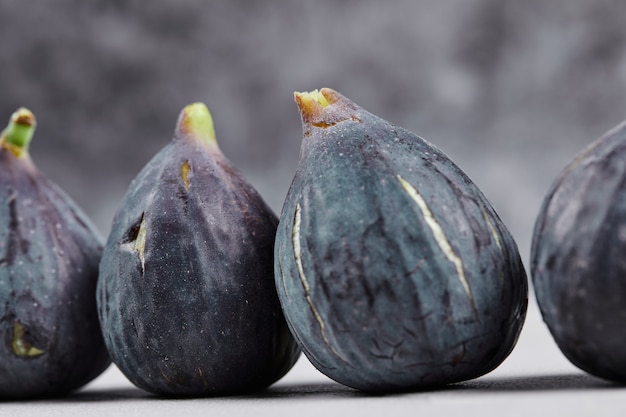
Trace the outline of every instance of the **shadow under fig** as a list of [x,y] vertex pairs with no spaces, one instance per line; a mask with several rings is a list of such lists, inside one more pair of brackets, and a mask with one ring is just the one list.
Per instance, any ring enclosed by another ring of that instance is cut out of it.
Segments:
[[369,395],[355,389],[331,381],[322,383],[279,385],[270,387],[264,390],[242,394],[200,397],[180,397],[158,396],[133,387],[117,389],[84,390],[60,400],[65,401],[75,401],[79,402],[100,401],[137,400],[168,401],[202,401],[257,400],[281,398],[322,398],[326,399],[335,398],[363,397]]
[[566,391],[615,389],[626,388],[626,384],[606,380],[583,373],[576,373],[572,374],[564,374],[499,378],[485,377],[443,386],[424,389],[392,393],[368,393],[349,388],[337,383],[329,382],[319,384],[283,385],[272,387],[265,391],[255,394],[256,398],[270,397],[274,398],[279,397],[295,398],[312,397],[336,398],[383,397],[432,394],[433,395],[463,391],[468,393],[472,392],[478,394],[482,392],[494,394],[501,393],[544,391]]
[[517,392],[521,393],[539,391],[566,391],[615,389],[626,388],[626,384],[622,384],[602,379],[583,373],[569,374],[498,378],[485,377],[431,389],[396,393],[373,394],[360,391],[331,381],[319,383],[285,384],[278,384],[262,391],[239,395],[198,398],[174,398],[157,396],[134,387],[130,387],[106,389],[90,389],[82,390],[62,398],[37,400],[47,402],[97,402],[120,401],[199,401],[257,400],[282,398],[287,399],[322,399],[327,400],[353,398],[371,398],[380,397],[434,395],[443,394],[449,395],[458,392],[472,393],[476,395],[483,392],[488,393],[508,393]]
[[457,390],[476,391],[499,392],[527,392],[531,391],[580,390],[615,389],[626,388],[626,384],[602,379],[585,373],[581,373],[549,375],[519,377],[497,378],[485,377],[448,386],[447,389]]

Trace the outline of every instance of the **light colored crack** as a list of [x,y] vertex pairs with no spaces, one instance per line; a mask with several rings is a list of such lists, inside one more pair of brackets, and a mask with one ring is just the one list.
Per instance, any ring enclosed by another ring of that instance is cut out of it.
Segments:
[[199,380],[201,380],[203,385],[204,389],[208,389],[209,386],[208,383],[207,379],[202,370],[199,366],[197,369],[196,367],[196,373]]
[[287,299],[289,298],[289,295],[285,278],[284,273],[281,256],[280,251],[280,249],[278,249],[278,255],[277,253],[279,269],[282,285],[284,293]]
[[304,271],[301,254],[300,232],[301,222],[301,208],[298,203],[295,208],[292,236],[292,240],[294,251],[294,255],[299,277],[304,290],[305,298],[314,317],[319,326],[321,335],[325,343],[330,349],[334,355],[345,362],[347,361],[334,347],[330,342],[326,333],[326,329],[324,321],[316,308],[310,295],[310,287]]
[[441,226],[437,221],[424,199],[412,185],[398,174],[397,177],[403,188],[420,209],[425,220],[441,250],[449,261],[455,266],[458,278],[464,289],[472,305],[473,310],[476,314],[476,308],[474,298],[470,287],[465,275],[462,259],[456,254],[444,232]]
[[499,236],[495,227],[484,210],[485,209],[481,209],[484,218],[492,235],[497,246],[502,253],[502,247],[501,242]]
[[140,225],[134,245],[134,249],[138,252],[138,255],[140,260],[142,272],[143,274],[145,271],[145,257],[144,255],[146,239],[146,224],[145,215],[142,215],[142,219]]
[[190,185],[189,174],[191,170],[191,166],[187,160],[185,160],[181,165],[180,170],[181,178],[185,187],[185,190],[188,191]]
[[[489,218],[487,214],[484,209],[481,209],[484,218],[492,235],[497,246],[501,254],[503,254],[503,249],[500,238],[497,231],[495,227]],[[502,270],[501,271],[500,269],[499,274],[500,283],[503,284],[504,280],[504,274]]]
[[26,358],[30,358],[39,356],[45,353],[45,351],[34,346],[25,338],[26,334],[26,330],[20,322],[16,321],[13,325],[13,329],[12,348],[14,353],[19,357]]

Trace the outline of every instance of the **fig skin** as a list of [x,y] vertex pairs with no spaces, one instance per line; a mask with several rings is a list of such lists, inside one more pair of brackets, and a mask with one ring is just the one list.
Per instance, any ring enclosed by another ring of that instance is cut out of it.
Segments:
[[535,225],[531,253],[531,273],[536,297],[543,319],[562,353],[576,366],[593,375],[615,381],[626,382],[626,353],[623,348],[625,339],[623,326],[626,315],[626,264],[623,257],[626,252],[626,122],[623,122],[581,151],[561,172],[550,188],[542,204]]
[[114,361],[131,382],[143,389],[156,394],[171,396],[204,396],[234,394],[263,389],[279,379],[293,366],[300,352],[289,331],[280,307],[273,279],[273,248],[277,218],[261,197],[223,155],[217,146],[209,113],[205,106],[197,102],[182,110],[174,137],[144,168],[133,181],[116,214],[101,263],[98,290],[99,312],[107,346]]
[[[111,363],[103,341],[97,314],[95,292],[103,240],[87,217],[64,192],[37,169],[28,154],[28,142],[21,147],[14,146],[5,139],[0,147],[0,200],[5,203],[0,205],[0,358],[0,399],[23,399],[62,396],[81,387],[102,373]],[[33,116],[27,109],[21,109],[15,112]]]
[[513,349],[526,317],[528,282],[515,242],[483,194],[451,160],[423,139],[368,112],[332,89],[318,91],[294,94],[303,119],[303,139],[298,166],[282,210],[275,246],[275,280],[287,321],[303,352],[318,370],[338,382],[364,391],[387,392],[423,389],[478,377],[496,368]]

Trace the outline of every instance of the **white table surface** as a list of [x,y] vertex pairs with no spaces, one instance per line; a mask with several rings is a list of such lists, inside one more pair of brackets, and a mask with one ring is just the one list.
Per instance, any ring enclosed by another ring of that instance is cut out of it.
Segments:
[[527,321],[516,348],[503,364],[493,372],[478,379],[449,386],[440,390],[377,396],[367,395],[335,383],[320,373],[302,356],[292,370],[281,380],[264,392],[246,396],[192,399],[161,399],[135,388],[113,365],[102,375],[79,392],[63,399],[15,402],[0,402],[0,417],[24,416],[33,417],[62,416],[179,417],[205,416],[210,417],[248,415],[305,417],[338,415],[347,417],[359,415],[384,416],[442,416],[446,415],[479,416],[568,416],[588,416],[623,415],[626,410],[626,387],[587,375],[568,362],[558,349],[541,319],[536,305],[531,296]]

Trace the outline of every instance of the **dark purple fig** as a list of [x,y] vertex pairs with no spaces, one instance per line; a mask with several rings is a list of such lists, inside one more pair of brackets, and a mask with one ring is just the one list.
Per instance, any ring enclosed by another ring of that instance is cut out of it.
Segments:
[[29,156],[28,149],[36,125],[34,115],[23,107],[13,114],[11,122],[0,138],[0,216],[0,359],[0,398],[27,398],[64,395],[86,384],[104,371],[110,362],[101,334],[97,313],[95,292],[103,241],[88,219],[68,196],[37,169]]
[[370,113],[330,88],[319,91],[294,94],[302,116],[304,134],[299,163],[282,211],[275,245],[275,279],[285,316],[304,353],[321,372],[341,383],[366,391],[392,391],[416,389],[461,381],[481,376],[497,367],[513,349],[525,319],[528,292],[526,275],[514,240],[484,195],[450,159],[423,139]]
[[624,325],[626,314],[626,123],[622,123],[584,149],[566,166],[552,185],[544,200],[535,225],[531,254],[531,271],[536,297],[544,320],[559,348],[572,363],[591,374],[608,379],[626,382],[626,359]]
[[196,102],[183,109],[172,141],[149,162],[133,181],[116,214],[101,262],[98,289],[99,312],[106,343],[114,362],[135,385],[153,393],[175,396],[200,396],[238,393],[265,388],[280,378],[292,367],[300,353],[282,314],[273,279],[273,248],[277,218],[253,188],[222,154],[215,139],[212,119],[205,105]]

